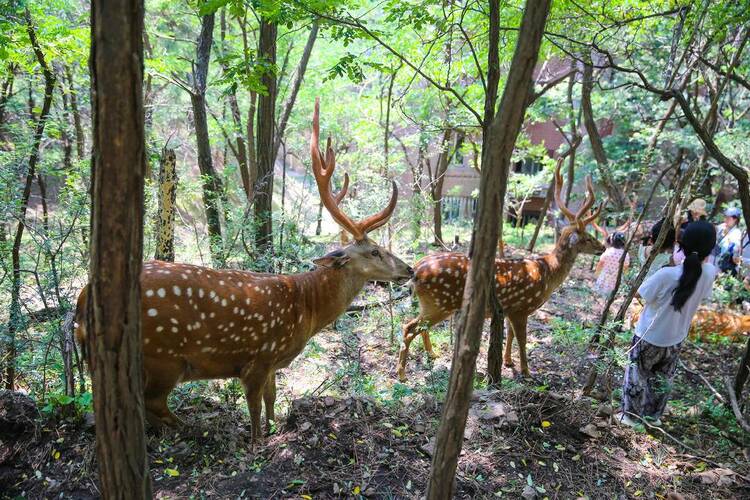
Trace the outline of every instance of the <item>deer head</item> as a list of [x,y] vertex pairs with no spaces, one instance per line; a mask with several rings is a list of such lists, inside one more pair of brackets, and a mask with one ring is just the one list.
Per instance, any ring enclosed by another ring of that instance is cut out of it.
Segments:
[[586,183],[587,193],[584,203],[575,214],[562,202],[561,193],[563,181],[560,169],[563,161],[559,160],[556,165],[555,176],[555,198],[556,204],[569,221],[569,225],[563,229],[557,243],[558,250],[571,252],[575,254],[580,253],[598,255],[605,251],[605,247],[595,237],[586,231],[586,227],[598,217],[606,203],[601,203],[597,209],[589,213],[589,211],[595,202],[593,187],[590,176],[586,176]]
[[354,242],[313,261],[316,265],[331,268],[343,268],[369,281],[393,281],[411,278],[413,269],[382,246],[376,244],[367,237],[367,233],[382,226],[387,223],[396,206],[398,195],[396,183],[392,180],[392,194],[389,203],[383,210],[360,221],[354,221],[338,206],[345,196],[348,186],[348,174],[345,174],[343,187],[339,195],[334,195],[330,186],[330,181],[335,170],[335,154],[328,137],[325,156],[321,152],[319,146],[319,101],[316,97],[313,119],[311,141],[312,169],[323,204],[336,222],[353,237]]

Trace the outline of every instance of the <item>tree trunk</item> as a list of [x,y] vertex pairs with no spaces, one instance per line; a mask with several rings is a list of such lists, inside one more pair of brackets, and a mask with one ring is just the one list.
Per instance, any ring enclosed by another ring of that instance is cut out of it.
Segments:
[[174,150],[164,147],[160,160],[158,204],[156,229],[157,241],[155,255],[155,259],[173,262],[175,257],[174,252],[175,215],[176,211],[175,201],[178,181],[176,171],[176,155]]
[[76,151],[79,160],[84,158],[85,153],[85,137],[79,110],[78,106],[77,93],[74,85],[73,74],[70,66],[65,65],[65,71],[70,93],[70,105],[73,118],[76,141]]
[[274,135],[276,92],[277,81],[275,72],[277,39],[277,24],[265,18],[261,18],[259,32],[258,57],[267,67],[260,79],[265,88],[265,93],[260,95],[258,100],[257,121],[257,159],[258,175],[255,192],[256,244],[257,250],[263,253],[270,253],[273,247],[272,232],[272,200],[274,180]]
[[15,368],[17,352],[15,334],[22,326],[23,318],[21,304],[21,249],[29,200],[33,182],[36,176],[36,168],[39,161],[41,143],[51,107],[55,82],[55,75],[50,69],[36,37],[36,33],[28,8],[25,12],[26,27],[36,59],[42,69],[45,84],[42,108],[35,124],[35,129],[24,187],[21,197],[19,212],[17,216],[18,223],[15,234],[11,251],[12,274],[10,312],[9,316],[8,333],[5,360],[6,389],[15,391]]
[[434,244],[440,246],[444,246],[442,231],[442,195],[445,176],[455,148],[452,148],[450,144],[454,129],[446,128],[443,133],[441,144],[441,150],[438,156],[435,172],[430,191],[433,204],[433,214]]
[[104,499],[141,499],[152,498],[145,443],[144,421],[140,286],[143,234],[143,187],[146,165],[142,87],[143,81],[143,0],[93,0],[92,5],[91,73],[93,130],[91,240],[90,285],[86,310],[87,351],[93,389],[100,491]]
[[[569,107],[568,115],[570,136],[572,142],[576,141],[579,136],[578,127],[578,122],[575,111],[573,97],[573,90],[577,74],[576,69],[578,62],[571,58],[571,68],[572,72],[569,79],[567,90],[567,99]],[[570,204],[570,199],[575,179],[575,171],[576,149],[573,149],[568,160],[567,176],[567,180],[565,188],[565,200],[566,206]],[[552,189],[555,189],[553,184]],[[543,211],[546,213],[546,209]]]
[[319,24],[316,20],[312,25],[309,35],[298,65],[289,95],[276,132],[273,144],[273,160],[274,162],[284,136],[288,121],[294,106],[298,92],[301,86],[318,33],[319,29]]
[[207,121],[205,96],[206,84],[214,26],[214,13],[202,17],[201,31],[198,41],[196,57],[192,79],[193,88],[190,93],[196,132],[196,140],[198,155],[198,164],[203,180],[202,184],[203,200],[206,212],[208,233],[212,259],[215,266],[222,266],[224,262],[220,214],[220,204],[222,187],[221,181],[213,167]]
[[554,174],[547,189],[544,202],[532,236],[527,249],[530,253],[534,251],[535,245],[547,214],[554,192],[555,180]]
[[590,141],[592,152],[596,162],[600,175],[608,194],[609,198],[615,205],[618,210],[623,210],[626,206],[622,190],[616,186],[611,174],[609,163],[604,149],[602,140],[597,128],[593,115],[591,100],[591,95],[593,87],[593,68],[591,62],[587,61],[584,65],[581,95],[581,106],[583,114],[584,125]]
[[545,24],[550,5],[549,0],[529,1],[525,7],[514,55],[500,106],[487,133],[487,142],[483,144],[482,168],[480,183],[479,205],[472,236],[471,251],[471,265],[463,295],[463,302],[456,331],[456,343],[454,348],[450,380],[436,441],[427,493],[427,499],[451,499],[455,489],[455,470],[463,442],[463,436],[472,388],[477,356],[488,295],[494,291],[494,262],[500,213],[504,198],[511,155],[522,124]]

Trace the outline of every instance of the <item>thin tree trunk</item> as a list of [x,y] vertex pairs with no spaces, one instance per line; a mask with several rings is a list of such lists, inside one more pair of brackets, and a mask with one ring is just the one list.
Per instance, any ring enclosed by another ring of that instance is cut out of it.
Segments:
[[274,132],[277,76],[272,68],[276,65],[277,25],[273,22],[265,18],[261,18],[259,32],[258,58],[270,68],[261,76],[261,82],[265,88],[265,93],[260,95],[258,101],[257,124],[257,159],[258,175],[255,192],[256,244],[256,249],[262,253],[271,252],[273,248],[272,229],[272,214],[273,206],[272,202],[274,181]]
[[443,133],[441,144],[441,150],[438,156],[435,172],[430,191],[433,204],[433,221],[434,243],[439,246],[444,246],[442,231],[442,205],[443,187],[446,173],[455,149],[451,147],[450,142],[454,131],[450,128],[446,128]]
[[[62,124],[60,128],[61,140],[63,152],[63,164],[65,172],[70,172],[72,165],[72,140],[70,136],[68,127],[70,126],[71,122],[70,110],[68,100],[69,89],[65,89],[61,83],[62,111]],[[63,83],[65,78],[60,78]]]
[[586,61],[584,64],[582,85],[581,90],[581,106],[583,113],[583,117],[584,125],[590,141],[592,152],[596,162],[600,175],[608,194],[610,200],[612,200],[618,210],[623,210],[626,205],[622,190],[615,185],[615,181],[612,177],[609,164],[600,134],[593,116],[593,111],[591,103],[591,96],[594,82],[593,79],[593,67],[590,61]]
[[[569,129],[572,143],[579,137],[578,126],[574,105],[573,96],[573,90],[577,73],[576,71],[577,63],[574,59],[571,59],[571,68],[572,72],[569,79],[567,90],[567,99],[569,107],[568,115]],[[565,188],[565,204],[569,204],[573,186],[575,182],[575,171],[576,149],[573,149],[568,160],[567,176],[567,180]],[[551,188],[554,189],[554,184]]]
[[100,491],[104,499],[148,499],[152,496],[145,443],[143,389],[140,286],[143,234],[143,188],[146,169],[143,98],[143,0],[93,0],[92,5],[91,75],[94,154],[92,158],[92,188],[90,284],[86,309],[87,350],[93,389]]
[[514,54],[500,106],[486,135],[488,141],[483,144],[482,169],[480,183],[479,205],[472,236],[471,251],[471,265],[464,290],[462,307],[457,325],[450,380],[436,441],[427,493],[427,499],[451,499],[455,490],[455,474],[458,457],[462,447],[465,427],[488,296],[494,291],[494,262],[500,214],[506,188],[511,155],[522,124],[543,33],[550,5],[549,0],[536,0],[526,3]]
[[294,80],[280,120],[277,128],[273,145],[273,161],[275,159],[284,136],[288,121],[295,104],[296,98],[304,78],[309,61],[319,30],[319,24],[316,20],[312,25],[311,29],[296,71]]
[[734,381],[733,388],[734,393],[737,400],[741,402],[741,397],[742,391],[750,374],[750,338],[748,338],[744,353],[737,370]]
[[174,251],[175,218],[176,208],[175,202],[178,181],[176,171],[176,155],[174,149],[164,147],[162,151],[159,174],[159,187],[156,232],[157,241],[154,259],[169,261],[174,261],[175,256]]
[[203,180],[202,184],[203,200],[206,212],[208,233],[212,259],[215,266],[222,266],[224,262],[220,212],[220,205],[222,188],[221,181],[213,166],[207,121],[205,93],[211,46],[213,38],[214,20],[216,15],[210,14],[202,17],[201,24],[201,32],[199,37],[192,81],[193,88],[190,93],[196,133],[196,141],[198,153],[198,164]]
[[25,12],[26,29],[37,61],[42,69],[45,84],[42,108],[35,124],[35,129],[24,187],[21,197],[19,211],[17,216],[18,222],[11,251],[12,275],[10,309],[5,360],[6,389],[15,391],[16,363],[17,350],[16,341],[16,333],[22,326],[23,319],[21,305],[21,249],[24,231],[26,226],[26,215],[33,182],[36,176],[36,170],[40,155],[40,147],[52,102],[54,88],[56,80],[54,74],[49,67],[36,37],[36,33],[30,13],[28,8]]
[[554,191],[555,181],[554,175],[553,175],[545,195],[545,199],[542,206],[539,217],[527,249],[529,252],[533,252],[540,232],[550,206]]
[[76,151],[79,160],[84,158],[85,152],[85,137],[81,118],[78,105],[77,93],[75,87],[71,67],[66,65],[65,70],[66,78],[68,82],[68,87],[70,91],[70,103],[75,132],[76,142]]

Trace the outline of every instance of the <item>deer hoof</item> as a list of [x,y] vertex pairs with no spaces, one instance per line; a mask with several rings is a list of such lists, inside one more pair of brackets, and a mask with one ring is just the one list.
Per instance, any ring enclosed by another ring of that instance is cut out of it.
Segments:
[[512,360],[504,360],[504,363],[503,363],[506,368],[514,368],[514,364]]

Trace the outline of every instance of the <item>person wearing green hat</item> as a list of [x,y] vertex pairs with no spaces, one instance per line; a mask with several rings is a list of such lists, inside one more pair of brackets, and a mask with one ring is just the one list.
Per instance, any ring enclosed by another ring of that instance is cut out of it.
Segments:
[[701,301],[709,297],[718,269],[707,261],[716,242],[716,232],[714,226],[706,221],[700,220],[688,224],[684,230],[679,244],[685,255],[683,263],[658,270],[638,288],[638,297],[644,301],[644,308],[635,327],[633,340],[627,354],[630,360],[625,372],[622,394],[622,411],[615,417],[620,423],[633,426],[639,423],[635,416],[658,425],[668,402],[682,344],[687,336],[691,321]]

